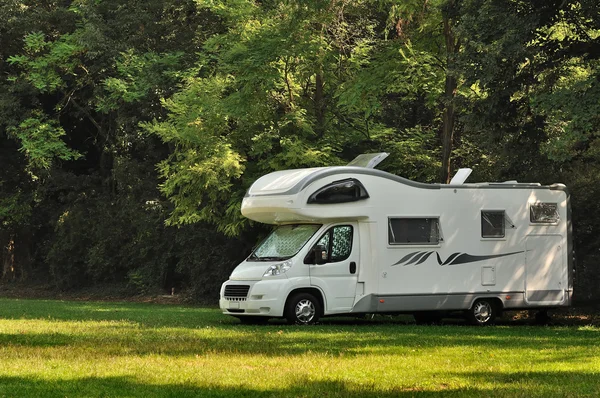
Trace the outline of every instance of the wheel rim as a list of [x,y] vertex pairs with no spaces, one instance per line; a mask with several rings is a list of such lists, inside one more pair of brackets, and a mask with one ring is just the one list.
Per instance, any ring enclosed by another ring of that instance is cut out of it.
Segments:
[[296,319],[301,323],[308,323],[312,321],[315,317],[316,311],[314,304],[310,300],[306,299],[301,299],[296,305],[295,309]]
[[488,322],[491,318],[493,309],[490,303],[483,301],[476,303],[473,309],[473,315],[476,321],[481,324]]

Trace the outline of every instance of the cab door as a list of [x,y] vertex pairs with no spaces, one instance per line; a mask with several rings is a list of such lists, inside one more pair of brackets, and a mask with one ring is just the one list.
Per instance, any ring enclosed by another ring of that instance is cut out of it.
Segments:
[[318,287],[325,293],[325,312],[345,312],[352,309],[354,302],[357,282],[359,253],[359,234],[356,222],[348,222],[331,226],[317,241],[316,245],[322,245],[326,251],[326,259],[324,264],[315,265],[313,261],[308,260],[311,285]]

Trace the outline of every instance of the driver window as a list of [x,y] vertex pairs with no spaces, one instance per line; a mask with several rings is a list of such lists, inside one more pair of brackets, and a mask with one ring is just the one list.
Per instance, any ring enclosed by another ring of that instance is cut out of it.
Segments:
[[353,231],[352,226],[346,225],[339,225],[341,226],[336,226],[330,229],[321,237],[317,243],[317,245],[322,245],[326,248],[327,256],[327,262],[338,262],[347,259],[350,255],[352,247]]

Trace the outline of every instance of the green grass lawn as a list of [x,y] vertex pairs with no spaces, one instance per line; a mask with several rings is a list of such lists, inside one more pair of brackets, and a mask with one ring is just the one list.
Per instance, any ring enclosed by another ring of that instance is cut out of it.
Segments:
[[481,328],[458,325],[440,326],[417,326],[401,319],[382,318],[369,321],[331,319],[312,327],[291,327],[278,322],[264,326],[245,326],[213,309],[169,305],[0,299],[0,397],[110,397],[114,396],[159,397],[318,397],[503,396],[507,397],[600,396],[600,328],[589,326],[538,327],[518,324]]

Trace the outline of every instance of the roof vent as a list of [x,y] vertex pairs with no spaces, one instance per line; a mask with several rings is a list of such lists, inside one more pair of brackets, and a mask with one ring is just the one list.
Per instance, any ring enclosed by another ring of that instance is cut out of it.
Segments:
[[458,171],[454,176],[450,182],[449,185],[462,185],[467,179],[472,172],[472,169],[468,168],[462,168],[458,170]]
[[362,154],[358,156],[346,166],[353,166],[369,168],[374,168],[390,154],[388,153],[382,152],[380,153],[376,153]]

